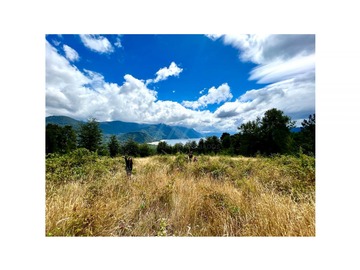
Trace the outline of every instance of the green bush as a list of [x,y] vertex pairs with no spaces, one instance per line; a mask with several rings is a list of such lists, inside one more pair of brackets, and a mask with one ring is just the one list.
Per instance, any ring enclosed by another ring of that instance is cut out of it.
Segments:
[[[116,166],[116,163],[109,158],[105,157],[99,158],[96,152],[92,152],[84,148],[80,148],[73,151],[68,154],[62,155],[48,155],[46,159],[46,180],[59,183],[65,183],[71,181],[87,181],[94,178],[97,178],[103,174],[112,171],[110,167]],[[108,162],[104,162],[105,160],[109,160]]]

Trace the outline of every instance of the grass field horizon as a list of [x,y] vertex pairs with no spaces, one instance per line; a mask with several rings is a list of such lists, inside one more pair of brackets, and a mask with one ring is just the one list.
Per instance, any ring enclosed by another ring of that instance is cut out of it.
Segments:
[[52,155],[46,158],[46,236],[224,236],[315,236],[315,158],[300,154],[299,157],[278,155],[271,157],[260,157],[198,156],[198,162],[189,163],[184,154],[134,158],[134,169],[131,179],[126,177],[124,158],[101,157],[84,149],[79,149],[67,155]]

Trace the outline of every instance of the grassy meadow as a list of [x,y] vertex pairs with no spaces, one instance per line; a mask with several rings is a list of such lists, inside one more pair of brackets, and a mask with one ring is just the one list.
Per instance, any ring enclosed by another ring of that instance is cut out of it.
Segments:
[[126,175],[124,158],[101,157],[84,149],[79,149],[67,155],[50,155],[46,159],[46,236],[315,236],[315,158],[304,155],[297,157],[290,156],[258,157],[254,158],[219,156],[199,156],[197,162],[188,163],[185,155],[163,156],[155,156],[143,158],[134,158],[133,176],[129,179]]

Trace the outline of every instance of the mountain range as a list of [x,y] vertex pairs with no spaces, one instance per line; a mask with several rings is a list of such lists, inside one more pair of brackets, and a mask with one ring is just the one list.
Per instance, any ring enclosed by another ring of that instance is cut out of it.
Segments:
[[[131,139],[139,143],[143,143],[169,139],[187,139],[204,137],[203,135],[193,129],[180,126],[171,126],[163,124],[145,124],[117,121],[111,121],[107,122],[99,122],[99,127],[102,131],[105,141],[112,135],[114,135],[122,142]],[[56,124],[61,126],[70,125],[76,130],[80,129],[81,124],[85,124],[85,122],[64,116],[48,116],[46,119],[46,124]]]

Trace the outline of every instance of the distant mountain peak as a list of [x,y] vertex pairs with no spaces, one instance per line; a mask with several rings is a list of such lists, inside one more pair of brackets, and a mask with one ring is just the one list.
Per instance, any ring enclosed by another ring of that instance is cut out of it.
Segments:
[[[114,121],[98,122],[99,126],[102,131],[104,136],[107,137],[110,135],[115,135],[122,139],[130,138],[140,143],[168,139],[178,139],[199,138],[204,136],[193,129],[180,126],[170,126],[163,123],[155,124],[142,124],[130,122],[123,122],[118,120]],[[46,118],[46,124],[52,123],[53,124],[57,124],[62,126],[69,125],[74,127],[74,129],[78,129],[79,125],[84,123],[83,121],[79,121],[69,117],[65,116],[50,116]]]

